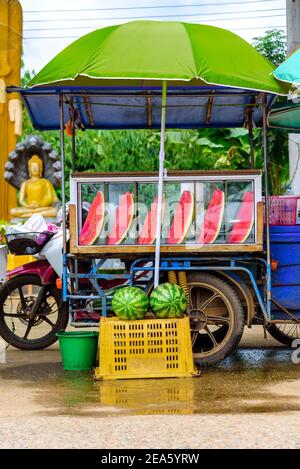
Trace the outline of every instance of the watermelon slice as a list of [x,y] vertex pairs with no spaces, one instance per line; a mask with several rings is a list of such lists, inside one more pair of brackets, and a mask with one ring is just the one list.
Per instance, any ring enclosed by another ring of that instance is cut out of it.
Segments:
[[198,238],[198,243],[204,244],[208,244],[213,243],[216,239],[219,233],[221,226],[224,211],[225,199],[224,192],[218,188],[216,188],[213,193],[213,194],[206,211],[203,222],[200,228],[200,232]]
[[192,192],[186,190],[182,192],[180,199],[175,212],[170,230],[166,242],[169,244],[178,244],[182,243],[186,236],[191,226],[193,218],[194,208],[194,197]]
[[244,243],[247,239],[250,233],[253,226],[254,220],[254,193],[249,191],[244,193],[242,202],[239,210],[236,216],[236,220],[228,238],[228,244],[237,244]]
[[120,244],[126,236],[131,225],[133,220],[134,212],[134,202],[133,195],[129,192],[127,192],[120,198],[119,205],[116,210],[115,215],[115,222],[110,234],[108,236],[105,243],[111,245],[116,244]]
[[[138,244],[151,244],[155,241],[156,235],[157,207],[158,209],[158,196],[156,196],[147,215],[145,219],[142,227],[139,234],[138,240]],[[164,216],[165,212],[165,198],[163,195],[162,207],[162,211],[161,220],[163,221]]]
[[103,192],[99,191],[93,200],[87,217],[82,228],[79,238],[79,245],[92,245],[96,240],[99,236],[103,226],[104,218],[104,197]]

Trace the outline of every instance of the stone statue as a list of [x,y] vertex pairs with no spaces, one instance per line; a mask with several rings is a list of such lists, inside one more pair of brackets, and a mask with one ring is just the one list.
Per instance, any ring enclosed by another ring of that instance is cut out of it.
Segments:
[[22,9],[19,0],[0,0],[0,143],[0,218],[8,220],[10,209],[16,206],[16,190],[4,180],[4,168],[7,156],[13,149],[19,136],[22,134],[22,108],[21,99],[17,92],[7,95],[5,91],[6,86],[20,84],[21,55],[22,45]]
[[49,143],[43,141],[37,136],[29,136],[26,140],[17,144],[15,150],[10,153],[8,161],[5,166],[5,180],[19,190],[19,207],[15,207],[10,210],[11,216],[19,218],[29,218],[33,213],[38,213],[48,218],[56,218],[59,206],[59,200],[56,193],[55,188],[60,185],[61,177],[61,163],[57,154]]
[[43,162],[37,155],[33,155],[28,161],[28,173],[30,177],[29,179],[23,182],[20,188],[19,201],[20,207],[11,209],[11,215],[17,217],[28,217],[35,213],[39,213],[45,217],[57,217],[58,208],[53,206],[58,202],[58,198],[52,183],[48,180],[42,177],[43,169]]

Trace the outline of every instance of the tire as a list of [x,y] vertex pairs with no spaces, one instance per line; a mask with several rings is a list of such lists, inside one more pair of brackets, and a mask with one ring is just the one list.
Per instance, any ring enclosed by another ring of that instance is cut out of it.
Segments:
[[[38,292],[42,285],[38,276],[32,275],[20,275],[8,280],[0,289],[0,334],[6,342],[15,347],[22,350],[40,350],[48,347],[57,341],[56,333],[65,329],[68,323],[68,312],[67,305],[62,302],[62,298],[61,291],[57,289],[55,285],[51,284],[45,287],[45,294],[42,299],[42,303],[33,320],[34,324],[32,324],[27,337],[25,337],[29,324],[29,320],[28,315],[35,301],[34,291]],[[42,335],[42,325],[50,331]],[[16,332],[16,325],[21,332],[25,330],[25,334]],[[35,337],[31,339],[32,332],[35,332]]]
[[[189,293],[191,301],[190,308],[192,341],[195,362],[202,367],[212,366],[223,360],[237,348],[243,333],[245,321],[244,314],[241,302],[234,289],[227,283],[218,277],[207,273],[192,273],[188,275],[188,281]],[[195,333],[198,326],[202,328]]]
[[[272,337],[279,342],[286,346],[291,347],[294,340],[300,338],[300,324],[294,324],[290,323],[288,324],[271,324],[268,328],[267,326],[267,330]],[[288,328],[286,331],[286,327]]]

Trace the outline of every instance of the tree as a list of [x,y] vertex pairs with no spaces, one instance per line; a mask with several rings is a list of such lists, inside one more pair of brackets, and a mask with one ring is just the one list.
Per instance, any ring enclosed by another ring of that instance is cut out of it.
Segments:
[[266,57],[277,67],[285,60],[287,52],[287,43],[286,36],[283,30],[277,29],[272,29],[266,31],[264,36],[255,37],[253,40],[253,45],[260,53]]

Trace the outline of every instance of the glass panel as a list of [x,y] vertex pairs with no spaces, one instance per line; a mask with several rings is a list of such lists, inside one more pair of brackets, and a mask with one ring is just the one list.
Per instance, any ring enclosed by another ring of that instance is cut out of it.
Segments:
[[78,233],[79,245],[87,245],[94,244],[98,236],[92,234],[92,227],[88,230],[89,221],[87,220],[88,214],[91,218],[91,211],[99,211],[101,207],[99,207],[99,203],[103,200],[104,194],[104,183],[90,183],[86,183],[78,184],[78,199],[77,203],[79,208],[81,205],[81,210],[82,211],[78,210]]
[[194,182],[168,182],[164,184],[164,190],[166,205],[165,215],[162,226],[162,243],[167,244],[180,244],[189,243],[195,240],[194,213]]
[[116,245],[120,244],[125,245],[136,243],[136,234],[137,223],[135,211],[136,189],[135,183],[105,183],[106,202],[106,215],[107,221],[106,240],[103,240],[105,244]]
[[223,243],[225,242],[223,225],[222,226],[225,202],[225,184],[221,181],[216,182],[196,182],[196,231],[195,240],[197,244],[202,244]]
[[225,239],[228,244],[232,244],[255,243],[255,224],[254,185],[252,181],[226,181],[226,206],[224,216],[224,226]]
[[[164,185],[163,198],[161,244],[166,245],[189,244],[247,244],[255,242],[255,209],[254,180],[235,181],[227,179],[218,181],[166,181]],[[148,182],[146,177],[144,182],[111,182],[95,183],[91,181],[78,184],[78,207],[80,205],[78,225],[79,245],[133,245],[137,244],[154,245],[156,236],[157,196],[157,182]]]
[[97,245],[108,244],[112,245],[125,244],[136,244],[136,228],[135,205],[134,203],[136,183],[100,183],[100,184],[89,182],[80,184],[81,208],[82,206],[81,217],[79,220],[79,245]]
[[[137,240],[137,244],[141,244],[150,245],[154,243],[156,238],[156,231],[157,209],[157,183],[139,183],[137,193],[138,197],[137,212],[138,222],[137,226],[138,230]],[[165,202],[163,205],[163,219],[165,214]]]
[[196,182],[196,242],[202,244],[232,244],[255,243],[254,214],[254,189],[252,181],[224,181],[222,182]]

